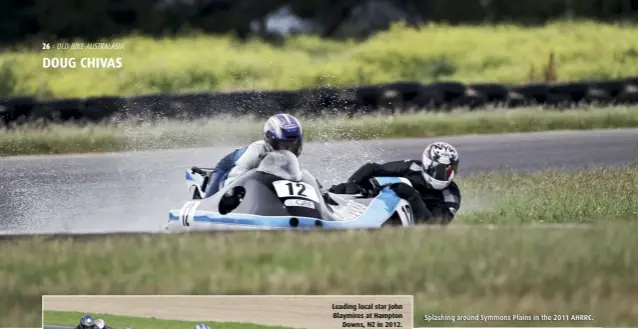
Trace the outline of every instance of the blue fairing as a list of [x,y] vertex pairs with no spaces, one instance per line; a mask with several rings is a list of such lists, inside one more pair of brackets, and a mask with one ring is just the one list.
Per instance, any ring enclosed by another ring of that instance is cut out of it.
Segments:
[[192,174],[188,171],[186,171],[186,173],[185,178],[187,182],[195,182],[195,180]]
[[378,185],[388,185],[396,183],[401,183],[401,178],[397,177],[375,177],[376,181],[380,184]]
[[[232,225],[250,226],[254,226],[274,228],[290,228],[290,216],[262,216],[247,214],[241,214],[231,213],[224,215],[215,212],[201,211],[197,211],[195,216],[190,220],[195,222],[212,223]],[[308,218],[298,217],[299,223],[296,227],[314,227],[317,220],[312,218]],[[169,221],[180,221],[180,217],[177,211],[171,211],[169,214]]]
[[[373,200],[362,215],[355,219],[346,221],[332,221],[318,220],[314,218],[297,217],[299,223],[294,227],[301,228],[311,228],[317,226],[317,222],[321,222],[322,228],[335,229],[360,228],[378,228],[390,217],[400,200],[392,190],[384,188]],[[205,211],[196,211],[195,216],[190,220],[195,222],[217,224],[245,226],[252,226],[265,228],[278,229],[291,228],[290,221],[290,216],[261,216],[257,215],[230,213],[223,216],[217,212]],[[169,212],[169,221],[180,221],[179,210]]]

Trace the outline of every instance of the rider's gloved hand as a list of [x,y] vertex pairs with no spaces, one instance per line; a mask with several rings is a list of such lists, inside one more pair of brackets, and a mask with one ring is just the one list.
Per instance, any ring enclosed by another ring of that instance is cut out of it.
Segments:
[[333,185],[328,191],[332,193],[339,194],[357,194],[366,192],[362,187],[355,183],[349,182],[345,182],[347,183],[336,184],[338,185]]

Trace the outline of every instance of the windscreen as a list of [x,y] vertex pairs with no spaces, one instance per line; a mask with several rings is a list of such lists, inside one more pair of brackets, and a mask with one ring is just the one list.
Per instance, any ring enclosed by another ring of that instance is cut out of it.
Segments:
[[257,169],[259,171],[277,176],[287,180],[298,181],[302,179],[303,174],[297,157],[289,151],[283,150],[271,152],[264,157]]

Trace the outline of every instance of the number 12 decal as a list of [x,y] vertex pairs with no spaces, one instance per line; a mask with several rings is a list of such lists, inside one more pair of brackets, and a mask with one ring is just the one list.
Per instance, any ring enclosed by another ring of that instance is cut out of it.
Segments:
[[285,180],[281,180],[273,182],[273,185],[277,194],[281,198],[296,198],[307,199],[316,202],[320,202],[319,196],[314,186],[304,182],[293,182]]
[[[302,183],[295,183],[289,182],[284,185],[288,186],[288,191],[290,196],[296,196],[307,197],[307,195],[303,193],[306,189],[306,186]],[[293,188],[293,183],[294,185],[294,187]]]

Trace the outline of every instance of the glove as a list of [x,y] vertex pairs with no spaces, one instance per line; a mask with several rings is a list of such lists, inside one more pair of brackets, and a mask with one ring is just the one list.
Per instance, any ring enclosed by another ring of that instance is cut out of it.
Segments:
[[328,191],[332,193],[339,194],[355,194],[364,193],[365,191],[362,187],[355,183],[349,182],[345,182],[347,183],[343,183],[331,186],[329,190]]
[[436,207],[431,210],[431,211],[433,219],[432,221],[438,224],[446,225],[448,224],[454,219],[455,215],[455,209],[451,208],[440,207]]

